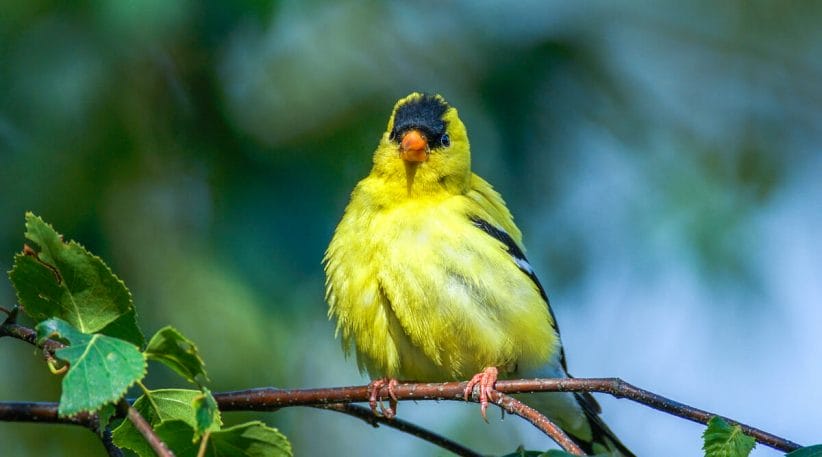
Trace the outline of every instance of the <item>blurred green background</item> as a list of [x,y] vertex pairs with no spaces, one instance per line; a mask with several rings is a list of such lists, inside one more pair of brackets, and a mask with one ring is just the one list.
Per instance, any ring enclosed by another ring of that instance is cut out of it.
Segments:
[[[0,270],[8,270],[23,241],[23,213],[32,210],[106,260],[131,289],[147,334],[171,323],[200,344],[215,391],[260,386],[314,387],[365,383],[352,360],[345,361],[326,316],[320,260],[354,184],[369,171],[371,156],[396,99],[414,90],[440,92],[459,110],[472,140],[474,169],[502,192],[523,231],[530,258],[550,295],[562,330],[571,372],[577,376],[618,376],[650,390],[745,421],[804,444],[822,442],[822,338],[822,183],[822,4],[815,2],[517,2],[388,2],[160,1],[4,1],[0,1]],[[330,412],[293,408],[261,417],[290,436],[297,455],[444,455],[444,451],[409,436]],[[483,424],[475,405],[403,403],[400,415],[490,454],[552,447],[541,434],[514,418]],[[630,403],[600,396],[606,420],[638,455],[699,456],[701,427]],[[104,455],[91,433],[72,427],[1,423],[3,456]],[[0,341],[0,400],[57,400],[60,385],[27,345],[8,339]],[[174,379],[163,367],[153,367],[147,385],[159,388]],[[16,301],[8,281],[0,281],[0,301],[7,307]],[[760,445],[754,456],[780,455]],[[231,413],[229,422],[249,418]]]

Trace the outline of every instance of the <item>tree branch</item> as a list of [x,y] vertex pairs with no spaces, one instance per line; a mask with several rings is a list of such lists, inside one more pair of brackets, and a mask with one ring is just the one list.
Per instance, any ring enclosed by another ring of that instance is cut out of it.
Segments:
[[[617,398],[625,398],[661,411],[705,425],[713,416],[719,416],[732,425],[739,425],[744,433],[764,445],[786,452],[801,448],[799,444],[723,416],[683,404],[632,385],[618,378],[564,378],[560,379],[498,380],[492,400],[508,412],[524,418],[549,436],[570,453],[581,452],[560,429],[538,412],[505,394],[541,392],[597,392],[609,394]],[[347,403],[369,401],[369,386],[309,389],[289,389],[261,388],[213,394],[222,411],[269,411],[291,406],[312,406],[341,412],[365,419],[360,412]],[[66,418],[57,417],[57,405],[53,403],[26,403],[0,402],[0,421],[15,421],[68,423],[89,426],[86,421],[96,416]],[[398,400],[447,400],[462,401],[466,383],[450,382],[446,383],[402,383],[393,389]],[[47,340],[41,345],[37,345],[36,332],[7,319],[0,327],[0,336],[11,336],[51,352],[66,346],[55,340]],[[382,418],[372,418],[370,424],[382,423],[427,440],[452,451],[462,446],[412,424],[399,422]],[[388,397],[387,387],[379,391],[382,397]],[[132,415],[131,409],[123,411],[131,421]],[[477,455],[471,451],[463,448],[465,453],[458,455]],[[135,421],[142,419],[135,409]],[[477,401],[475,393],[471,401]]]
[[100,434],[98,416],[84,412],[71,417],[58,417],[58,403],[48,402],[0,402],[0,421],[17,422],[45,423],[78,425],[88,429],[100,437],[101,441],[109,457],[122,457],[122,451],[113,444],[111,430],[107,426]]
[[73,424],[93,429],[96,422],[95,416],[84,412],[71,417],[59,417],[57,411],[58,403],[52,402],[0,402],[0,421],[17,422],[49,423],[58,424]]
[[[289,406],[318,406],[330,404],[368,401],[370,394],[369,386],[354,387],[286,390],[273,388],[259,388],[233,392],[215,393],[214,396],[221,410],[225,411],[250,410],[270,411]],[[510,397],[500,396],[498,391],[495,403],[510,413],[526,419],[551,438],[571,454],[583,455],[580,450],[561,429],[540,413]],[[422,384],[403,383],[393,389],[398,400],[447,400],[464,401],[464,390],[467,384],[454,382]],[[388,386],[379,391],[383,397],[388,397]],[[479,402],[476,393],[470,401]]]
[[514,398],[498,391],[492,392],[492,401],[509,413],[514,414],[527,420],[556,442],[562,448],[569,453],[575,455],[586,455],[582,449],[572,440],[568,436],[563,430],[538,411]]
[[[561,379],[504,380],[496,382],[496,391],[505,394],[540,392],[598,392],[610,394],[618,398],[626,398],[670,414],[704,424],[713,416],[720,416],[730,424],[740,426],[745,433],[764,445],[787,452],[800,448],[799,444],[793,442],[726,417],[688,406],[636,387],[617,378],[569,378]],[[369,397],[368,385],[351,387],[308,389],[289,389],[262,388],[214,394],[221,410],[270,410],[291,406],[312,406],[343,402],[366,402]],[[448,400],[463,401],[462,397],[466,383],[450,382],[446,383],[401,383],[393,389],[398,400]],[[381,396],[388,397],[387,387],[380,391]]]

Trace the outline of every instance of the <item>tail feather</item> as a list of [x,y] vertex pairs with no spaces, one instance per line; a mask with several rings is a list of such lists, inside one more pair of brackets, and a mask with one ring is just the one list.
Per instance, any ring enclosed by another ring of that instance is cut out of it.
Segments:
[[601,408],[594,398],[590,393],[575,393],[574,396],[581,409],[584,414],[591,432],[590,439],[583,439],[578,437],[569,431],[566,431],[571,439],[575,442],[589,455],[599,455],[603,454],[612,456],[627,457],[636,457],[616,436],[604,422],[599,415]]

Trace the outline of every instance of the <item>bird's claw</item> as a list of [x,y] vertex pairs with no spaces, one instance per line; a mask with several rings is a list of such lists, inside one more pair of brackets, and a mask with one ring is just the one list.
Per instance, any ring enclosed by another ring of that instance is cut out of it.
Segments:
[[489,403],[489,399],[496,383],[498,375],[498,369],[495,367],[487,367],[482,372],[475,375],[468,382],[464,392],[464,399],[467,401],[472,393],[475,386],[479,383],[479,400],[481,407],[481,414],[484,420],[488,423],[487,413],[486,413]]
[[[398,400],[394,389],[399,385],[397,379],[391,378],[380,378],[372,381],[369,385],[370,396],[369,397],[369,405],[373,414],[378,416],[377,405],[378,403],[381,415],[390,420],[396,416]],[[389,406],[386,408],[379,396],[379,391],[386,386],[388,387],[389,399]]]

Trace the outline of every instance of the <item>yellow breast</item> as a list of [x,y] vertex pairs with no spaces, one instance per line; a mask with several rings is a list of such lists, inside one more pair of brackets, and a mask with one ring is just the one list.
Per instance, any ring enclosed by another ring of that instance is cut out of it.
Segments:
[[337,319],[337,327],[346,348],[354,346],[360,368],[374,377],[394,377],[406,380],[428,381],[466,378],[488,366],[496,366],[506,370],[535,367],[546,363],[558,350],[558,338],[553,330],[550,313],[535,284],[519,269],[502,244],[475,226],[468,216],[478,216],[500,227],[514,223],[494,221],[495,211],[482,204],[483,194],[451,195],[440,198],[410,199],[388,206],[374,206],[367,179],[356,190],[326,254],[327,292],[329,315]]

